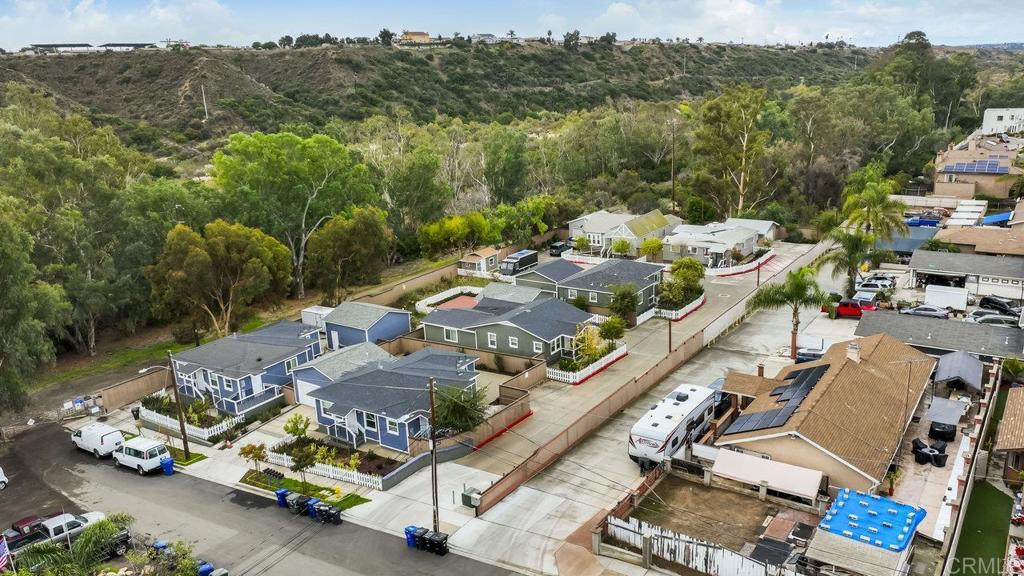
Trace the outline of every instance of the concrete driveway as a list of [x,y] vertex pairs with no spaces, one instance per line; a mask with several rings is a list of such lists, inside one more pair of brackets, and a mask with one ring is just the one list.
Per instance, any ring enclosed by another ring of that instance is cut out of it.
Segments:
[[324,525],[281,511],[271,499],[182,474],[171,476],[153,475],[142,478],[133,473],[114,469],[109,460],[98,461],[72,448],[66,432],[51,423],[28,432],[3,449],[0,462],[12,480],[11,486],[0,494],[0,523],[4,525],[37,511],[68,511],[97,510],[108,512],[126,511],[136,517],[135,533],[148,539],[185,540],[193,545],[196,556],[229,569],[232,575],[369,575],[392,574],[415,575],[497,575],[511,572],[454,554],[441,557],[407,549],[402,538],[345,522],[342,526]]

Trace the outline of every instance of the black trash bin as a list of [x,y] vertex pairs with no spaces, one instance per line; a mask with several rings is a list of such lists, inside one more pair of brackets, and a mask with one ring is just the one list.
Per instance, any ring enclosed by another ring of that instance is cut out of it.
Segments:
[[948,459],[948,454],[942,453],[937,453],[932,456],[932,462],[934,466],[941,468],[945,467]]
[[429,552],[433,552],[433,547],[434,543],[433,541],[433,537],[436,533],[432,531],[428,531],[424,536],[423,540],[424,542],[424,546],[423,550]]
[[934,440],[940,440],[948,442],[953,442],[956,438],[956,425],[931,422],[928,437]]
[[305,495],[301,495],[293,500],[289,501],[290,507],[290,511],[295,514],[301,515],[307,513],[310,497]]
[[440,556],[447,554],[449,550],[447,542],[448,538],[448,534],[437,532],[432,532],[428,537],[428,550]]
[[431,531],[424,527],[420,527],[415,530],[414,535],[417,550],[426,550],[426,545],[425,536]]

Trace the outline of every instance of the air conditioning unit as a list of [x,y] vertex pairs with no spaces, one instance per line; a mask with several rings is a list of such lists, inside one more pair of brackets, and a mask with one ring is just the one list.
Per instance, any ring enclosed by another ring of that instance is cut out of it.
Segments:
[[481,499],[481,490],[471,487],[464,490],[462,494],[462,505],[476,509],[480,505]]

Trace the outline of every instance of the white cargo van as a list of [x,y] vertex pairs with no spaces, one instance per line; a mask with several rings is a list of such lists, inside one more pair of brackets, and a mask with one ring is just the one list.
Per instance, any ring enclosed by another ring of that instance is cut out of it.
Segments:
[[122,466],[134,469],[142,476],[161,467],[161,460],[170,457],[168,450],[162,442],[139,436],[126,442],[113,453],[114,466]]
[[682,385],[652,407],[632,428],[629,435],[628,450],[629,457],[643,467],[647,464],[660,462],[673,456],[677,450],[688,442],[695,441],[705,433],[714,417],[714,402],[716,391],[708,387],[692,385]]
[[108,456],[124,443],[124,436],[120,430],[109,425],[101,423],[94,423],[86,426],[79,430],[72,433],[71,438],[72,442],[77,448],[90,452],[97,458]]

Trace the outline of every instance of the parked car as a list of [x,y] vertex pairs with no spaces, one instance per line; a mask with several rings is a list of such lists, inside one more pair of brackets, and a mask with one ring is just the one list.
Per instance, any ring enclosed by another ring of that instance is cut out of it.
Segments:
[[19,552],[32,545],[51,540],[44,531],[36,530],[26,535],[8,542],[8,548],[14,558],[17,559]]
[[106,518],[105,514],[98,512],[87,512],[80,515],[65,513],[54,516],[43,521],[38,527],[38,531],[44,533],[47,540],[73,541],[88,526]]
[[973,322],[980,324],[1001,326],[1010,327],[1019,327],[1019,318],[1007,315],[989,315],[987,316],[982,316]]
[[900,310],[901,314],[947,319],[949,318],[949,312],[947,309],[932,305],[924,304]]
[[[861,318],[863,311],[872,311],[877,310],[877,306],[873,303],[860,301],[851,299],[843,299],[836,306],[836,317],[855,318]],[[822,307],[823,312],[829,312],[828,305]]]
[[888,280],[874,280],[869,282],[869,281],[858,282],[855,289],[859,292],[877,292],[889,289],[893,287],[894,283]]
[[824,351],[819,349],[805,348],[801,348],[797,351],[795,364],[819,360],[823,357]]
[[104,423],[94,423],[72,433],[71,438],[72,442],[77,448],[91,453],[97,458],[108,456],[124,443],[125,439],[122,432],[118,429]]
[[970,322],[976,322],[980,318],[987,316],[994,315],[1001,315],[1000,311],[989,309],[979,308],[967,314],[964,319]]
[[2,490],[6,488],[9,481],[5,474],[4,473],[2,468],[0,468],[0,490]]
[[996,310],[1005,315],[1020,315],[1019,309],[1012,300],[996,296],[983,296],[978,305],[983,308]]
[[566,242],[562,241],[558,241],[551,244],[549,248],[549,255],[554,257],[558,257],[570,249],[570,245]]
[[894,285],[897,277],[893,274],[880,272],[874,272],[868,276],[861,279],[861,282],[873,282],[878,281],[887,282]]
[[858,302],[871,304],[876,305],[877,296],[877,292],[856,292],[851,299]]
[[135,469],[141,476],[159,468],[161,460],[170,457],[166,447],[162,442],[140,436],[127,441],[113,452],[114,465]]
[[24,536],[38,528],[45,519],[53,516],[41,517],[37,515],[32,515],[23,518],[12,523],[11,527],[4,530],[2,534],[9,542],[13,540]]

